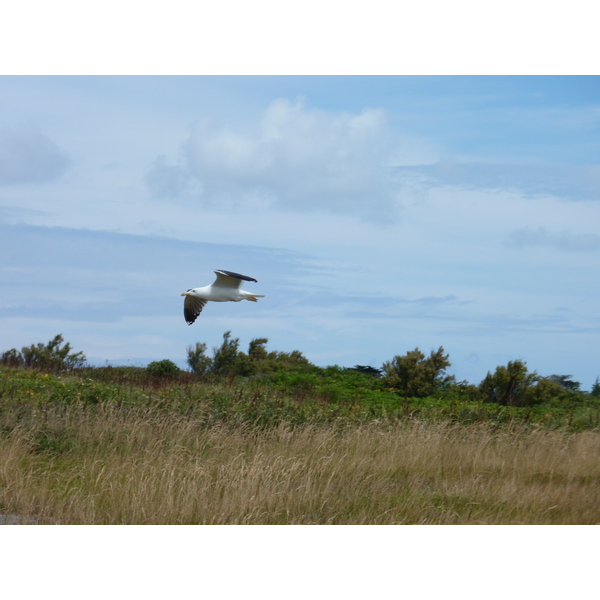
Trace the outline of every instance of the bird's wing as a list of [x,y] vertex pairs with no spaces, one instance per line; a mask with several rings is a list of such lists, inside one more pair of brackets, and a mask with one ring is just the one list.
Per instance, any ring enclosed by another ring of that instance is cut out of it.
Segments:
[[207,303],[207,300],[191,296],[186,296],[184,302],[184,316],[187,323],[189,325],[193,324]]
[[235,288],[239,288],[243,281],[248,281],[257,282],[257,280],[253,278],[233,272],[221,270],[214,271],[217,276],[216,280],[212,285],[216,287]]

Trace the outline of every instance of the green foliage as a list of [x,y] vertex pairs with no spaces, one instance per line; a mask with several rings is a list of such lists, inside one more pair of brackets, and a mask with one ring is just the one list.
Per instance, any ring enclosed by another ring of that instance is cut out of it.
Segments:
[[525,361],[519,360],[509,361],[507,366],[498,366],[493,375],[489,372],[481,383],[479,388],[487,401],[509,406],[524,406],[528,405],[531,396],[527,394],[528,390],[537,379],[536,373],[528,373]]
[[[323,368],[314,366],[304,371],[279,371],[246,379],[200,379],[189,373],[182,373],[157,385],[161,380],[147,373],[147,369],[92,367],[61,374],[51,374],[20,368],[13,369],[0,366],[0,414],[15,427],[33,411],[43,413],[53,406],[59,411],[68,405],[101,411],[125,408],[166,411],[194,419],[209,426],[216,423],[259,425],[263,427],[275,427],[281,423],[346,424],[371,422],[394,423],[400,420],[415,420],[420,422],[451,421],[464,424],[487,423],[494,427],[542,427],[548,429],[566,428],[573,431],[598,428],[600,424],[598,401],[591,396],[567,391],[547,378],[539,378],[530,391],[538,394],[540,403],[529,406],[504,406],[469,397],[475,387],[457,383],[426,398],[405,398],[385,387],[382,380],[353,370],[335,366]],[[35,440],[37,452],[62,452],[68,449],[68,439],[62,440],[62,433],[45,429],[42,437]]]
[[237,376],[243,377],[264,375],[278,371],[294,371],[310,369],[313,365],[298,351],[287,352],[270,352],[266,350],[267,338],[255,338],[249,343],[248,353],[239,350],[239,339],[230,337],[232,332],[228,331],[223,334],[223,341],[220,347],[213,348],[213,358],[206,356],[206,344],[198,342],[193,346],[187,347],[187,362],[194,374],[229,378]]
[[213,355],[211,371],[214,375],[225,376],[245,375],[250,374],[251,370],[248,365],[248,357],[239,351],[239,338],[231,338],[231,332],[228,331],[223,334],[223,341],[221,346],[213,349]]
[[449,355],[445,354],[442,346],[436,352],[432,351],[428,358],[417,348],[403,356],[395,356],[392,360],[383,364],[384,375],[383,380],[386,386],[395,390],[403,397],[423,398],[453,381],[453,377],[448,376],[444,377],[444,372],[450,366]]
[[436,397],[458,401],[483,401],[483,396],[478,386],[470,384],[466,381],[457,382],[453,381],[449,381],[441,387],[440,391],[436,393]]
[[24,365],[24,360],[22,354],[14,348],[4,352],[0,357],[0,362],[4,365],[10,367],[18,367]]
[[[569,394],[562,385],[553,379],[542,377],[537,377],[535,381],[523,390],[522,399],[520,399],[520,404],[526,406],[532,406],[555,400],[565,400]],[[577,395],[570,393],[571,396],[577,397]]]
[[563,389],[571,391],[580,391],[580,382],[573,381],[571,375],[558,375],[554,374],[549,376],[548,379],[560,385]]
[[123,389],[118,385],[94,381],[86,376],[93,368],[82,369],[75,371],[68,375],[52,375],[38,371],[21,368],[13,369],[0,368],[0,400],[15,400],[20,408],[28,405],[43,406],[50,404],[66,405],[71,404],[97,404],[116,400],[117,396]]
[[205,354],[207,347],[205,343],[196,342],[195,346],[189,346],[187,349],[187,363],[192,371],[194,373],[198,375],[205,375],[211,371],[213,360]]
[[268,358],[268,353],[265,347],[268,342],[268,338],[255,338],[249,343],[248,355],[251,361],[256,361]]
[[0,362],[7,366],[23,366],[31,368],[59,371],[81,367],[86,362],[86,355],[82,352],[72,353],[70,344],[64,342],[62,334],[58,334],[46,344],[40,343],[27,347],[23,347],[20,352],[13,348],[3,353],[0,358]]
[[300,351],[295,350],[289,353],[273,351],[267,351],[266,346],[268,342],[268,338],[255,338],[250,342],[247,355],[250,373],[256,375],[274,373],[278,371],[310,371],[313,366],[302,354]]
[[31,451],[36,454],[52,454],[56,455],[66,453],[70,451],[74,448],[74,435],[64,429],[43,428],[35,432],[35,433],[29,441]]
[[[589,395],[579,391],[579,384],[567,375],[540,376],[529,372],[524,361],[513,361],[490,372],[478,387],[444,374],[451,361],[441,347],[427,358],[418,348],[383,365],[384,377],[379,377],[379,370],[359,365],[349,368],[335,366],[319,367],[310,363],[299,351],[285,352],[268,351],[268,338],[253,338],[246,353],[239,350],[239,340],[228,331],[224,333],[222,346],[213,349],[213,359],[206,355],[206,344],[198,343],[187,348],[188,364],[193,373],[183,372],[170,360],[155,361],[146,367],[82,367],[69,373],[62,372],[50,357],[57,356],[64,364],[81,354],[72,354],[59,335],[47,345],[39,344],[19,352],[14,349],[4,352],[0,366],[0,414],[8,404],[14,407],[16,414],[25,409],[45,410],[46,404],[96,406],[102,411],[106,405],[152,406],[167,410],[181,410],[184,415],[196,415],[210,424],[215,422],[259,424],[268,427],[281,423],[394,421],[399,420],[449,420],[464,424],[486,422],[498,427],[518,423],[552,428],[567,427],[572,430],[597,428],[600,424],[600,377]],[[60,452],[68,448],[68,440],[63,444],[60,433],[44,431],[34,445],[41,452]],[[45,360],[33,360],[35,356],[46,356]],[[30,370],[25,366],[45,365]]]
[[182,371],[176,364],[169,360],[165,359],[160,361],[154,361],[148,364],[147,371],[152,375],[157,377],[166,378],[171,378],[176,376]]
[[546,403],[566,403],[579,401],[582,397],[578,391],[580,384],[571,380],[571,376],[565,376],[553,375],[549,377],[542,377],[535,373],[528,372],[525,361],[511,361],[505,366],[498,366],[494,374],[488,373],[478,388],[486,401],[508,406],[533,406]]
[[374,377],[380,378],[382,375],[382,370],[369,366],[360,365],[356,365],[351,369]]

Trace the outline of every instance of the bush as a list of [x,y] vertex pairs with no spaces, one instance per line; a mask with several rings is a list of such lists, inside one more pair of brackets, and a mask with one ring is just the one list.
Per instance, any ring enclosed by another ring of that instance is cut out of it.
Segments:
[[254,340],[250,343],[249,352],[250,365],[253,373],[267,374],[282,371],[309,371],[313,365],[303,355],[300,351],[296,350],[289,352],[281,352],[277,351],[267,352],[264,346],[267,342],[267,338],[259,338]]
[[360,365],[355,365],[351,370],[356,371],[378,378],[382,378],[382,370],[370,366]]
[[249,343],[248,355],[250,359],[254,361],[267,358],[268,357],[268,353],[265,347],[268,342],[268,338],[255,338]]
[[189,346],[187,349],[187,363],[194,374],[204,375],[211,371],[213,360],[205,354],[207,348],[206,344],[197,342],[194,346]]
[[213,349],[213,355],[211,372],[216,375],[226,376],[243,375],[247,375],[251,374],[248,356],[238,350],[239,346],[239,338],[231,339],[231,331],[226,331],[223,336],[223,341],[221,346]]
[[22,354],[14,348],[3,353],[0,358],[0,362],[6,366],[11,367],[16,367],[23,366],[24,360]]
[[492,402],[509,406],[525,406],[530,404],[533,398],[526,393],[528,389],[537,379],[536,373],[528,373],[525,361],[517,360],[508,362],[507,366],[498,366],[493,376],[489,371],[479,387],[487,402]]
[[478,388],[486,401],[508,406],[531,406],[556,401],[560,403],[580,401],[582,396],[579,390],[579,383],[571,380],[571,375],[552,375],[548,377],[541,377],[534,372],[529,374],[525,362],[517,360],[511,361],[505,366],[499,366],[493,375],[489,372]]
[[546,378],[560,385],[563,389],[576,392],[580,390],[580,382],[574,381],[571,375],[559,375],[554,374]]
[[439,394],[436,394],[436,397],[459,401],[472,402],[483,401],[483,396],[478,386],[471,384],[466,381],[462,381],[460,382],[450,382],[442,387]]
[[154,361],[148,364],[147,371],[152,375],[158,377],[164,377],[164,378],[177,376],[181,371],[181,370],[176,364],[169,360],[165,359],[160,361]]
[[27,347],[23,347],[20,352],[13,348],[3,353],[0,358],[0,362],[5,365],[14,367],[21,366],[40,369],[53,370],[63,370],[77,368],[83,366],[86,360],[86,356],[83,352],[71,353],[71,344],[65,343],[62,334],[58,334],[46,344],[40,343]]
[[576,391],[571,388],[564,386],[561,381],[557,381],[553,376],[549,377],[539,377],[536,382],[528,387],[524,392],[524,405],[531,406],[544,403],[549,403],[553,400],[563,403],[573,402],[581,399],[581,395]]
[[384,385],[395,390],[404,397],[424,398],[446,385],[454,381],[453,377],[448,376],[444,377],[444,373],[451,363],[441,346],[436,352],[432,351],[428,359],[418,348],[402,356],[396,356],[390,361],[384,363],[382,368],[385,374],[383,378]]
[[[208,370],[213,374],[219,376],[246,376],[275,373],[281,371],[308,371],[313,365],[304,357],[300,351],[295,350],[291,352],[270,352],[266,351],[267,338],[255,338],[250,342],[247,354],[239,350],[239,338],[231,338],[231,331],[226,331],[223,336],[223,342],[221,346],[213,349],[213,358]],[[197,344],[196,348],[204,353],[205,344]],[[192,348],[192,354],[197,353]]]

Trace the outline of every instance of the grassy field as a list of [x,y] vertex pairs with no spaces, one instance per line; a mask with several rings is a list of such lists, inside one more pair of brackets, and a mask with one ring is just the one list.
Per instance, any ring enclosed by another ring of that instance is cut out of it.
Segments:
[[431,399],[408,403],[392,396],[374,402],[337,394],[335,399],[297,387],[295,393],[251,381],[201,382],[191,379],[177,382],[133,378],[133,371],[83,373],[56,375],[20,369],[0,370],[0,514],[17,514],[41,524],[591,524],[600,523],[600,432],[596,425],[597,416],[588,406],[580,415],[567,407],[561,412],[501,412],[498,407],[438,402]]

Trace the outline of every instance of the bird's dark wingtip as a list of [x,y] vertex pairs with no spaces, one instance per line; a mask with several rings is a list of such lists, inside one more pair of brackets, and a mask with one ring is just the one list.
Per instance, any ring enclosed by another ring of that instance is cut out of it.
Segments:
[[254,278],[237,273],[224,270],[216,270],[215,273],[220,273],[232,277],[247,281],[256,282],[258,281]]

